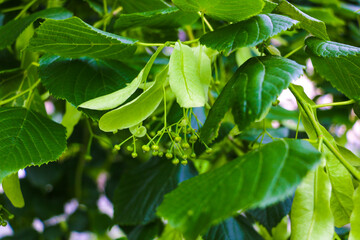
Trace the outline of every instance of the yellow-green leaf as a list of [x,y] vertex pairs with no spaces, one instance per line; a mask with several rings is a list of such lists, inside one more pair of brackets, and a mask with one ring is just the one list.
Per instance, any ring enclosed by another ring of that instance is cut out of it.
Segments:
[[3,179],[2,184],[3,189],[6,195],[10,201],[15,207],[20,208],[24,207],[25,204],[23,196],[21,191],[20,184],[17,172],[16,173],[9,175]]

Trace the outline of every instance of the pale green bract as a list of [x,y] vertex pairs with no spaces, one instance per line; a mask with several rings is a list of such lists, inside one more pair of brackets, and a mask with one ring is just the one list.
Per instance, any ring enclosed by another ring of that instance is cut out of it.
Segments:
[[174,4],[181,9],[185,11],[196,12],[202,12],[216,19],[228,21],[233,22],[240,21],[260,13],[264,6],[265,5],[263,0],[225,0],[227,1],[221,0],[173,0]]
[[[326,166],[327,174],[329,178],[331,185],[331,190],[330,207],[334,217],[334,223],[336,227],[341,227],[350,222],[350,215],[352,211],[353,207],[353,202],[352,198],[354,190],[353,182],[351,175],[347,170],[327,147],[324,147],[323,151],[324,157],[326,161]],[[299,109],[302,115],[302,122],[304,126],[306,132],[309,138],[315,140],[317,139],[317,134],[313,126],[304,112],[302,108]],[[315,104],[312,100],[307,97],[302,87],[296,85],[292,85],[297,91],[300,95],[304,96],[303,99],[305,99],[309,106],[314,106]],[[322,133],[324,137],[328,140],[336,147],[336,141],[328,131],[323,127],[319,126]],[[339,150],[341,154],[345,151]],[[348,152],[347,155],[351,155]]]
[[354,193],[353,200],[355,204],[351,217],[351,228],[349,238],[349,240],[356,240],[360,239],[360,227],[359,229],[360,223],[360,187],[358,187]]
[[13,205],[15,207],[20,208],[24,207],[25,204],[23,196],[21,191],[20,184],[17,172],[10,175],[9,175],[3,179],[2,184],[3,189],[6,195]]
[[[207,89],[211,75],[210,61],[205,54],[202,53],[200,59],[200,49],[193,51],[193,49],[183,44],[176,43],[175,47],[170,58],[169,67],[169,81],[172,92],[173,91],[180,106],[185,108],[198,107],[204,106],[207,100],[205,90]],[[195,52],[199,50],[199,54]]]
[[66,129],[66,138],[68,139],[71,135],[75,126],[80,120],[82,113],[75,108],[71,103],[67,102],[66,101],[65,112],[61,123]]
[[36,30],[34,36],[30,39],[29,49],[35,51],[44,51],[48,53],[55,54],[64,57],[76,58],[77,57],[87,56],[95,58],[112,59],[116,60],[132,56],[136,49],[135,40],[123,37],[97,29],[81,20],[81,18],[73,17],[63,20],[56,20],[48,19]]
[[99,126],[102,131],[109,132],[113,132],[117,130],[125,129],[136,125],[140,123],[150,116],[154,112],[161,102],[163,98],[163,86],[168,76],[168,67],[167,67],[157,75],[155,82],[151,87],[147,89],[139,96],[130,102],[120,107],[105,114],[101,117],[99,122]]
[[1,168],[0,175],[0,183],[7,176],[20,170],[28,166],[45,164],[51,161],[55,161],[62,154],[66,147],[66,135],[64,127],[50,120],[42,115],[27,109],[18,107],[1,107],[0,110],[0,164]]
[[330,205],[331,186],[328,175],[324,171],[323,166],[319,166],[317,170],[309,173],[303,181],[296,191],[291,210],[291,240],[331,240],[334,234],[334,220],[331,212]]
[[320,162],[320,153],[306,141],[296,140],[279,140],[268,144],[255,151],[252,151],[212,171],[200,175],[190,179],[180,184],[178,188],[166,195],[164,200],[158,209],[158,215],[166,219],[173,227],[182,231],[187,239],[195,239],[199,234],[203,234],[210,226],[215,224],[224,219],[233,215],[238,211],[258,207],[264,207],[283,199],[293,193],[303,177]]
[[124,103],[139,87],[141,83],[145,82],[147,78],[151,68],[155,60],[164,47],[164,46],[158,48],[156,52],[155,52],[136,78],[126,87],[114,92],[85,102],[79,105],[79,107],[84,108],[96,110],[105,110],[112,109]]

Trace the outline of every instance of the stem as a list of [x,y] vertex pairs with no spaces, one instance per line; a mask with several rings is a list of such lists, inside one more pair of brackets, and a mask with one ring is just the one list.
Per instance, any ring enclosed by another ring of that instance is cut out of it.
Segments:
[[[136,44],[140,46],[148,47],[163,46],[169,46],[174,44],[178,41],[169,41],[165,43],[151,43],[137,42],[134,44]],[[181,42],[183,44],[189,45],[190,44],[195,43],[199,41],[199,39],[193,39],[193,40]]]
[[355,102],[355,100],[347,100],[349,101],[336,102],[332,103],[322,104],[312,106],[312,108],[316,108],[314,109],[324,107],[336,106],[340,106],[354,104]]
[[14,20],[19,19],[24,13],[25,15],[25,13],[33,4],[37,2],[37,0],[32,0],[34,1],[29,2],[22,10],[14,19]]
[[353,176],[356,180],[360,181],[360,173],[357,169],[347,162],[341,154],[330,142],[327,138],[323,138],[325,139],[323,140],[325,145],[337,158],[343,165]]
[[213,27],[211,25],[205,17],[203,13],[202,12],[198,12],[198,15],[202,18],[202,22],[203,20],[207,26],[208,27],[210,31],[214,31]]
[[312,125],[315,130],[320,144],[323,142],[327,148],[331,151],[342,164],[352,175],[356,180],[360,181],[360,173],[357,169],[347,162],[337,149],[331,143],[326,137],[324,137],[319,125],[310,109],[306,104],[306,103],[300,95],[293,86],[291,83],[289,87],[290,90],[294,95],[298,102],[305,112],[305,113],[309,119]]
[[290,84],[289,88],[292,93],[295,97],[297,101],[303,109],[308,117],[312,125],[315,130],[318,137],[318,138],[322,136],[323,135],[321,130],[317,122],[314,117],[314,116],[306,104],[306,103],[302,98],[301,96],[293,86],[294,85]]
[[284,56],[286,58],[290,57],[292,55],[304,47],[304,45],[302,45],[298,47],[293,50]]
[[167,115],[166,117],[167,113],[167,105],[166,100],[167,102],[166,97],[166,91],[164,86],[163,86],[164,102],[164,128],[168,127],[167,126]]
[[41,82],[40,79],[38,81],[34,83],[31,87],[20,93],[10,98],[6,99],[2,101],[0,101],[0,106],[6,104],[27,93],[31,91]]

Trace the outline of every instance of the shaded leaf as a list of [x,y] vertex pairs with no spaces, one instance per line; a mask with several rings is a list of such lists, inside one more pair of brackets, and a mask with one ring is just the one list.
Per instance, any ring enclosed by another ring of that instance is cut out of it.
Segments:
[[35,51],[44,51],[48,53],[55,54],[64,57],[69,57],[73,58],[85,56],[96,58],[102,58],[119,60],[133,55],[136,49],[135,40],[119,36],[111,33],[105,32],[95,28],[76,17],[63,20],[54,20],[48,19],[36,30],[34,35],[30,42],[29,49]]
[[63,8],[49,8],[35,13],[20,19],[15,19],[9,22],[3,26],[0,26],[0,36],[2,36],[0,43],[0,49],[2,49],[9,45],[13,43],[22,32],[31,24],[36,20],[40,18],[63,19],[72,17],[72,13],[67,10]]
[[251,208],[267,206],[285,198],[294,192],[302,177],[319,162],[320,155],[308,142],[295,140],[280,140],[264,145],[261,149],[253,151],[214,170],[200,175],[182,183],[177,189],[166,195],[164,200],[158,209],[157,214],[165,219],[174,227],[182,231],[187,238],[194,239],[200,234],[205,232],[210,226],[217,223],[222,219],[229,217],[241,209],[242,211]]
[[292,203],[292,198],[287,198],[286,200],[267,207],[263,209],[259,208],[247,211],[247,213],[251,216],[258,222],[266,228],[269,233],[271,233],[271,230],[278,225],[281,221],[290,211]]
[[164,195],[174,189],[177,185],[179,181],[179,174],[183,168],[188,168],[192,167],[191,165],[185,166],[186,167],[172,164],[170,160],[166,160],[159,158],[152,158],[147,162],[134,169],[129,172],[124,174],[119,183],[114,195],[114,218],[117,223],[126,225],[147,224],[156,218],[155,211],[162,201]]
[[0,163],[1,167],[0,176],[0,182],[8,175],[28,166],[39,165],[56,160],[66,148],[65,133],[65,128],[58,124],[37,113],[24,108],[14,107],[0,107],[0,154]]
[[168,67],[167,67],[156,76],[154,84],[143,92],[143,93],[133,100],[112,111],[108,112],[101,117],[99,123],[99,128],[103,131],[108,132],[112,132],[118,130],[125,129],[137,125],[149,117],[157,108],[161,102],[163,98],[163,86],[167,80],[168,74]]
[[202,1],[194,0],[172,0],[176,6],[184,11],[195,12],[202,12],[214,18],[219,20],[223,20],[233,22],[240,21],[260,13],[264,6],[264,2],[261,0],[241,0],[243,1],[231,0],[224,1],[218,0],[200,0]]
[[305,40],[307,45],[306,52],[310,55],[313,65],[318,73],[327,80],[331,82],[332,85],[343,93],[349,98],[360,100],[360,48],[331,41],[326,41],[312,37]]
[[249,239],[256,240],[260,240],[264,239],[254,230],[251,223],[243,216],[239,216],[236,218],[229,218],[217,225],[210,228],[206,235],[202,236],[204,240],[245,240]]
[[276,13],[278,13],[286,15],[300,22],[300,27],[301,27],[310,33],[322,39],[328,40],[329,38],[326,30],[326,26],[325,23],[306,14],[285,0],[281,0],[278,6],[275,10]]
[[255,46],[271,37],[276,35],[290,28],[299,22],[297,21],[285,16],[274,14],[260,14],[249,19],[238,23],[232,24],[227,26],[208,33],[204,35],[200,38],[200,42],[208,47],[215,49],[219,51],[225,51],[227,54],[237,48],[251,46]]
[[136,76],[138,72],[135,70],[120,62],[110,60],[106,61],[98,60],[87,58],[76,59],[62,58],[58,56],[44,56],[40,61],[39,75],[43,84],[49,91],[53,95],[58,98],[65,99],[74,105],[77,106],[87,101],[113,92],[126,87],[126,84],[131,82]]
[[144,26],[155,28],[164,28],[179,27],[185,25],[190,25],[196,21],[200,17],[196,14],[184,12],[175,7],[168,8],[156,10],[137,13],[127,14],[123,14],[119,16],[115,23],[114,28],[123,30],[131,27]]
[[134,228],[128,235],[128,240],[151,240],[155,239],[156,236],[159,236],[163,228],[163,225],[161,221],[160,220],[156,220],[156,221],[150,223],[146,225],[139,225]]

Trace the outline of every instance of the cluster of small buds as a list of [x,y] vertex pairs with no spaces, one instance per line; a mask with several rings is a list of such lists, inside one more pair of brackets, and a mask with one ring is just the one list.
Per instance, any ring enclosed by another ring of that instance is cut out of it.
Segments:
[[6,209],[1,205],[0,206],[0,226],[4,226],[3,227],[7,225],[7,221],[10,220],[14,218],[14,215],[12,214]]
[[[114,151],[119,151],[122,145],[129,140],[133,139],[132,143],[126,147],[127,151],[131,152],[131,156],[135,158],[139,156],[136,150],[136,142],[138,138],[145,136],[148,138],[149,142],[141,146],[142,151],[145,153],[151,153],[152,156],[165,157],[170,160],[176,165],[180,163],[184,165],[188,164],[188,159],[196,159],[196,155],[194,151],[194,145],[199,140],[199,136],[195,129],[193,129],[186,113],[183,118],[176,123],[169,126],[165,126],[160,130],[154,131],[150,131],[149,134],[146,134],[147,129],[152,125],[147,123],[146,127],[142,126],[133,127],[130,131],[133,134],[127,139],[119,144],[114,146]],[[160,142],[160,141],[164,135],[169,137],[170,141],[166,143]],[[212,149],[205,145],[206,147],[206,153],[211,153]],[[152,117],[152,121],[157,121],[158,117]]]

